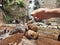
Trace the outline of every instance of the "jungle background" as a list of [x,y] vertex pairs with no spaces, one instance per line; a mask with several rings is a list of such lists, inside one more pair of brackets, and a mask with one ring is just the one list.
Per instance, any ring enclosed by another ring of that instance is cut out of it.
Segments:
[[[2,23],[11,23],[12,22],[12,20],[19,20],[20,21],[20,19],[24,21],[24,18],[26,17],[26,10],[28,9],[26,8],[24,0],[5,0],[3,1],[3,6],[2,9],[0,9],[1,16],[2,18],[0,19],[5,20]],[[3,19],[3,18],[5,18]],[[3,15],[2,15],[3,14]],[[2,16],[3,16],[3,17]]]
[[[3,5],[0,9],[0,23],[8,23],[9,24],[13,22],[11,21],[18,20],[20,20],[18,21],[22,23],[26,22],[26,21],[28,17],[27,14],[28,16],[28,12],[29,0],[3,0],[3,3],[2,0],[0,0],[0,4],[2,2]],[[39,4],[38,3],[40,4],[36,7],[40,6],[40,8],[60,8],[60,0],[51,0],[53,1],[47,0],[34,0],[39,2],[35,4]],[[55,20],[56,20],[56,19],[55,18]]]

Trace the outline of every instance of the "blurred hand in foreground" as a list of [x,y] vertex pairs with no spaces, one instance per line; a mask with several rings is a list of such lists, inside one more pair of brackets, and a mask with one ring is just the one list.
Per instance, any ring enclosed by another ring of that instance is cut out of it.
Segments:
[[55,17],[60,17],[60,8],[51,9],[45,8],[40,8],[38,9],[33,11],[31,14],[34,18],[36,20],[41,20],[50,18]]

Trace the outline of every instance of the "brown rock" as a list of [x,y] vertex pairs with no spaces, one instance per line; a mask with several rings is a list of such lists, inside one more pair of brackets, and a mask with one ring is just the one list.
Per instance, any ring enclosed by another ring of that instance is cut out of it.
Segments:
[[36,42],[37,42],[37,45],[60,45],[60,42],[52,39],[40,37]]
[[22,37],[23,39],[23,34],[19,33],[13,35],[12,36],[5,39],[0,42],[0,45],[7,45],[11,44],[14,45],[12,44],[17,43],[17,45],[18,45],[19,42],[20,44]]
[[48,34],[40,34],[39,37],[49,38],[50,39],[57,40],[58,39],[58,35]]
[[28,30],[25,34],[25,36],[29,39],[37,39],[39,35],[38,32],[35,32],[31,30]]
[[36,32],[37,32],[38,28],[37,25],[33,24],[28,24],[28,28]]

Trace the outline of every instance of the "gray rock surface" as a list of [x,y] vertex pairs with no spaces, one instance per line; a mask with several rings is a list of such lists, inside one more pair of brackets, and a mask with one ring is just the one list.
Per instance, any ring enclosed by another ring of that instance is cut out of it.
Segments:
[[34,40],[22,39],[22,41],[18,44],[21,45],[36,45],[35,42],[35,40]]

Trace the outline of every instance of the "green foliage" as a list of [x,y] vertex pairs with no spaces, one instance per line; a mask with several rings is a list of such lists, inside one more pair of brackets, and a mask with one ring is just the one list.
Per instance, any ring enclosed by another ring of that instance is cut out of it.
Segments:
[[24,8],[24,4],[23,0],[21,2],[21,0],[18,2],[16,3],[20,6],[18,7]]
[[5,12],[6,18],[6,23],[10,23],[11,19],[12,21],[13,19],[8,12]]
[[4,9],[8,9],[9,7],[15,4],[17,4],[17,6],[24,7],[24,1],[22,0],[7,0],[3,1],[5,2],[3,6]]
[[6,15],[6,22],[8,23],[12,20],[13,20],[10,16]]
[[24,8],[24,0],[5,0],[4,3],[3,8],[6,14],[6,21],[8,22],[14,18],[10,17],[13,15],[7,12],[9,12],[9,10],[12,14],[12,10],[11,10],[13,6],[15,10],[14,4],[15,5],[18,7],[23,8]]
[[6,11],[8,11],[10,7],[15,6],[13,5],[18,6],[21,8],[24,8],[24,0],[5,0],[4,2],[3,9]]

